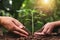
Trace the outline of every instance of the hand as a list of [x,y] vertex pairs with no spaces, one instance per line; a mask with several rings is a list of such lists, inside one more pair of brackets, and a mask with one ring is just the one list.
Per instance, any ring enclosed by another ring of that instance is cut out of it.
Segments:
[[42,31],[40,32],[35,32],[34,35],[41,35],[50,34],[53,30],[53,29],[55,26],[56,25],[52,22],[50,23],[45,24],[42,28]]
[[8,30],[20,35],[23,36],[27,37],[28,33],[24,30],[23,29],[24,27],[22,23],[21,23],[17,20],[11,17],[0,17],[0,24],[2,25]]

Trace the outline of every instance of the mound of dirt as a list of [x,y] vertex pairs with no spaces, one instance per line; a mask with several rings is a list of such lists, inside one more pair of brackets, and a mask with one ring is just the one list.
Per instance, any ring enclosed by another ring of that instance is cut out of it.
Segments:
[[[0,40],[60,40],[60,28],[54,28],[56,29],[52,31],[54,32],[49,35],[45,34],[47,35],[34,35],[36,36],[29,35],[27,38],[25,37],[20,36],[11,32],[9,32],[5,33],[4,35],[0,29]],[[42,30],[37,31],[40,32]]]

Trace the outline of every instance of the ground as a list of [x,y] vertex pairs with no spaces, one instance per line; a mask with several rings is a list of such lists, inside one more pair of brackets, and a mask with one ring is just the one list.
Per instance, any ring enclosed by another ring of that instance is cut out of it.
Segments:
[[[8,33],[3,34],[1,30],[0,33],[0,40],[60,40],[60,28],[55,28],[57,29],[54,29],[53,33],[52,33],[49,35],[34,35],[36,36],[29,35],[29,37],[25,38],[26,37],[22,37],[18,35],[11,32],[6,32]],[[38,30],[38,32],[39,32],[39,31]]]

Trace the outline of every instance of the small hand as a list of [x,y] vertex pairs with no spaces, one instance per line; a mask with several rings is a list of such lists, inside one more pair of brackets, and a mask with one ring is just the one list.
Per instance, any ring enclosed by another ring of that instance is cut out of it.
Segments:
[[35,32],[34,35],[37,35],[35,34],[40,35],[50,34],[53,30],[54,26],[55,27],[53,22],[45,24],[42,28],[42,31],[40,32]]

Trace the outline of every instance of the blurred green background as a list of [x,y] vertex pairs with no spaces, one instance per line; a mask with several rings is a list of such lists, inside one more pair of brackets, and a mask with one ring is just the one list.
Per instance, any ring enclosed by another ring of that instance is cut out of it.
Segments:
[[[47,12],[41,11],[39,8],[36,3],[38,3],[36,2],[40,0],[0,0],[0,16],[6,16],[13,17],[20,21],[20,23],[21,21],[23,25],[24,23],[24,25],[27,29],[33,33],[34,32],[38,30],[45,24],[48,22],[56,21],[60,20],[60,0],[53,0],[55,1],[55,5],[54,9]],[[34,8],[37,6],[38,8]],[[52,4],[53,4],[53,3],[52,2]]]

